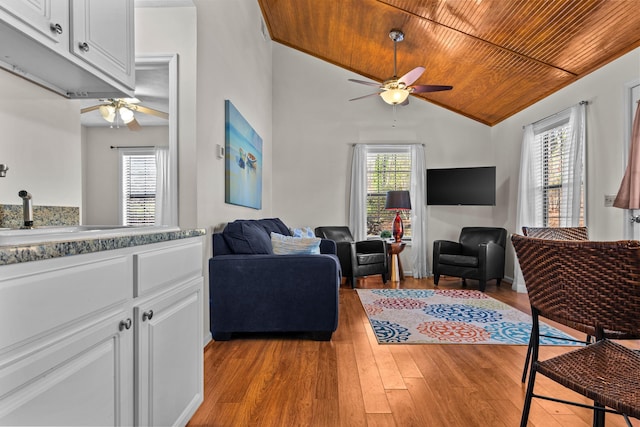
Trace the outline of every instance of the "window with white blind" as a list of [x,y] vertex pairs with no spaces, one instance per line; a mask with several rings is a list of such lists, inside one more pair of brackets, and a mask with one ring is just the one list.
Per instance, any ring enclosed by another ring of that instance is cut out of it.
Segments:
[[[569,220],[567,210],[563,208],[563,195],[574,191],[573,174],[575,156],[571,153],[570,136],[572,131],[569,119],[566,118],[535,132],[535,137],[539,156],[536,162],[541,170],[539,174],[542,199],[542,217],[545,227],[557,227],[566,226]],[[573,195],[580,198],[580,211],[579,226],[584,226],[584,181],[580,178],[579,195]]]
[[[379,237],[383,230],[391,231],[396,212],[392,210],[385,210],[386,195],[389,190],[410,190],[411,166],[412,168],[411,154],[408,148],[399,147],[398,150],[388,151],[382,151],[372,150],[367,153],[367,237]],[[401,211],[400,214],[402,218],[404,227],[404,239],[411,239],[411,217],[408,211]]]
[[121,186],[120,202],[121,206],[121,218],[122,224],[131,226],[150,225],[155,224],[156,188],[156,161],[153,149],[147,150],[133,150],[121,149],[120,154]]

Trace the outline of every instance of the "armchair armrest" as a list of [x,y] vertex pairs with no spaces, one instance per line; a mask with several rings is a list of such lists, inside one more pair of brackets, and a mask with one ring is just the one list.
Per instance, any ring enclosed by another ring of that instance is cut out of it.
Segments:
[[462,246],[460,243],[446,240],[434,240],[434,254],[449,254],[457,255],[462,254]]
[[483,272],[481,272],[481,277],[494,276],[495,274],[502,275],[504,271],[505,248],[498,244],[493,242],[479,244],[478,262],[481,269],[487,269]]

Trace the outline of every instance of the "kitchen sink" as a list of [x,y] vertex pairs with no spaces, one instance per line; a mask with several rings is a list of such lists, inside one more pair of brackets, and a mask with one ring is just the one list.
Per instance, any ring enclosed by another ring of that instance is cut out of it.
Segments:
[[171,226],[135,226],[109,225],[78,225],[76,226],[50,226],[38,227],[30,229],[0,229],[0,246],[42,243],[57,241],[94,239],[164,232],[179,231],[179,227]]

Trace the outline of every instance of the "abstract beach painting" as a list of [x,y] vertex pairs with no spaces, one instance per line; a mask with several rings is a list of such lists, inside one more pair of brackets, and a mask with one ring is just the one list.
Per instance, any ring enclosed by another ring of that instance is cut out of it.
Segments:
[[225,100],[225,203],[249,207],[255,209],[262,209],[262,139],[229,100]]

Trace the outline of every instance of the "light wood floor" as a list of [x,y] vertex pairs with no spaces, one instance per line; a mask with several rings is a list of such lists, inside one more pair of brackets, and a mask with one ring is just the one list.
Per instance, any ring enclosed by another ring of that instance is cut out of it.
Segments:
[[[188,426],[425,426],[434,427],[463,426],[518,426],[526,387],[519,382],[527,346],[487,345],[378,345],[355,291],[343,286],[340,292],[339,326],[330,342],[316,342],[300,336],[246,336],[208,345],[204,353],[205,389],[204,402],[191,420]],[[534,399],[529,424],[538,427],[591,426],[591,412],[585,409]],[[507,282],[498,288],[492,280],[487,286],[487,294],[525,312],[530,312],[526,295],[513,292]],[[580,400],[577,395],[539,375],[536,390],[559,397]],[[433,288],[432,279],[407,279],[400,284],[400,288]],[[359,281],[358,287],[373,288],[390,287],[390,282],[385,286],[375,277]],[[544,346],[541,351],[542,359],[562,352],[566,348]],[[621,416],[607,414],[607,427],[625,426]],[[440,288],[461,288],[460,279],[440,280]],[[476,285],[470,281],[468,289],[477,289]],[[640,426],[639,420],[632,420],[634,426]]]

